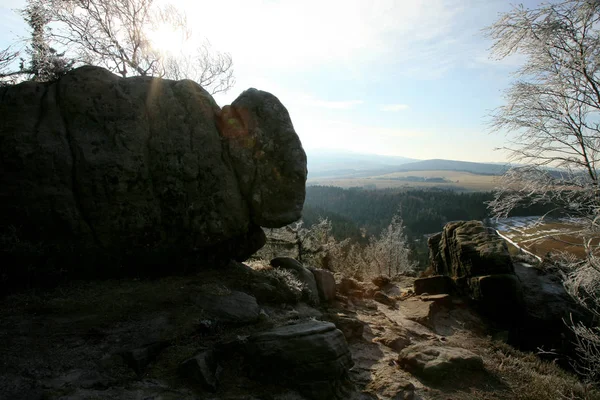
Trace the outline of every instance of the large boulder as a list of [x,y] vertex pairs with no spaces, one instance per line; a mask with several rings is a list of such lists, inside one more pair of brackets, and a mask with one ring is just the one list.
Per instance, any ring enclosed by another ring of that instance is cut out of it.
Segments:
[[274,95],[251,88],[222,110],[203,88],[190,80],[176,81],[146,77],[121,78],[102,68],[87,66],[76,69],[52,83],[27,82],[0,89],[0,225],[4,257],[13,255],[16,243],[30,253],[46,251],[56,254],[66,250],[78,255],[91,252],[120,256],[166,252],[171,255],[197,254],[210,255],[215,259],[245,259],[264,244],[264,235],[258,226],[281,227],[300,218],[305,194],[306,157],[286,109]]

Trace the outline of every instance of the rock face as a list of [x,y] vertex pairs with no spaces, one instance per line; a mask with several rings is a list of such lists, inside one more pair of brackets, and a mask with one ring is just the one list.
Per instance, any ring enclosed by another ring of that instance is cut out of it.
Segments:
[[[175,81],[144,77],[121,78],[101,68],[87,66],[75,70],[53,83],[26,82],[0,90],[0,227],[12,227],[11,235],[34,246],[40,243],[55,250],[76,249],[75,253],[90,249],[117,255],[163,251],[175,254],[194,252],[223,253],[226,258],[244,259],[264,244],[264,235],[258,227],[280,227],[300,218],[305,194],[306,157],[286,109],[274,95],[254,89],[245,90],[230,106],[220,109],[208,92],[192,81]],[[239,242],[251,243],[246,249]]]
[[317,321],[310,321],[292,325],[288,325],[250,336],[247,341],[245,350],[246,356],[252,363],[252,370],[256,378],[272,382],[282,382],[295,386],[308,397],[314,399],[331,399],[336,398],[336,387],[344,378],[348,370],[353,364],[349,349],[343,334],[332,323]]

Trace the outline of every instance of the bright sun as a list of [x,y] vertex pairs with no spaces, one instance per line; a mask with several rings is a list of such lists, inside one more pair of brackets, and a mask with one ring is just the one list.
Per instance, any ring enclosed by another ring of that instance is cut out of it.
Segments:
[[171,55],[178,53],[184,48],[184,33],[179,29],[174,29],[174,27],[168,24],[161,24],[155,29],[149,32],[149,37],[152,48],[164,54]]

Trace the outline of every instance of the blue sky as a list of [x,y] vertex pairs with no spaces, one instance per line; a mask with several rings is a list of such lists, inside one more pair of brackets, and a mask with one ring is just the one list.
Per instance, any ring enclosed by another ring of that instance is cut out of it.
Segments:
[[[427,159],[440,158],[474,161],[505,161],[504,153],[493,150],[507,140],[503,134],[490,134],[487,125],[487,114],[502,103],[502,92],[507,86],[520,59],[516,57],[501,61],[490,60],[487,53],[491,43],[482,36],[481,29],[494,22],[500,13],[511,9],[507,0],[305,0],[301,1],[283,0],[190,1],[176,0],[175,4],[185,10],[198,39],[207,38],[216,49],[230,53],[234,60],[237,83],[229,93],[215,96],[220,105],[229,104],[244,89],[252,87],[272,92],[286,105],[305,149],[324,148]],[[25,35],[25,26],[13,10],[23,6],[23,0],[3,0],[0,9],[0,48],[10,44],[20,35]],[[524,1],[525,6],[537,6],[537,1]]]

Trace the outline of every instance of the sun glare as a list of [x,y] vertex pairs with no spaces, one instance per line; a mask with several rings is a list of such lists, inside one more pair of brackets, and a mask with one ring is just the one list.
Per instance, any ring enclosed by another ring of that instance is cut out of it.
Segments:
[[150,32],[149,37],[152,47],[156,50],[164,54],[170,55],[178,53],[183,49],[185,42],[183,33],[180,29],[176,29],[168,24],[162,24]]

